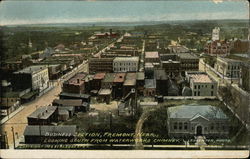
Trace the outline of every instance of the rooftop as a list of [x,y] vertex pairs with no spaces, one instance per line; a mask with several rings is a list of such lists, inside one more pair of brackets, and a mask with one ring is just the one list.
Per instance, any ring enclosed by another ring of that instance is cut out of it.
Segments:
[[40,107],[33,112],[33,113],[28,116],[28,118],[36,118],[43,119],[47,119],[56,111],[57,107],[55,106],[44,106]]
[[145,73],[143,72],[138,72],[136,73],[137,75],[137,80],[144,80],[145,78]]
[[187,73],[190,78],[192,78],[193,81],[197,83],[212,83],[213,82],[211,78],[204,72],[193,72],[195,73],[191,72],[189,72]]
[[37,65],[33,66],[30,66],[23,69],[19,71],[13,73],[25,73],[34,74],[38,72],[43,71],[45,69],[47,69],[47,67],[42,65]]
[[132,57],[115,57],[114,62],[125,61],[131,61],[138,62],[139,61],[139,57],[134,57],[136,56]]
[[119,83],[120,83],[124,82],[126,74],[127,73],[116,73],[115,75],[114,82]]
[[157,51],[153,51],[155,52],[145,52],[145,58],[159,58],[159,55]]
[[155,79],[145,79],[145,86],[143,87],[148,88],[156,88],[156,83]]
[[242,62],[242,61],[228,58],[218,57],[217,56],[217,60],[221,60],[225,62]]
[[80,99],[55,99],[53,102],[53,104],[57,104],[63,106],[81,106],[82,104],[82,100]]
[[43,126],[35,125],[27,125],[24,131],[24,136],[46,136],[44,135],[48,136],[50,135],[57,136],[72,136],[76,135],[76,125],[61,125],[57,126],[41,125]]
[[209,105],[180,105],[182,106],[169,107],[168,110],[170,119],[171,118],[187,118],[191,119],[200,115],[206,118],[211,119],[217,118],[218,119],[226,119],[228,118],[220,108],[218,107],[213,106]]
[[58,95],[61,96],[65,96],[72,97],[85,98],[85,99],[90,97],[90,95],[88,94],[84,94],[74,93],[70,93],[62,92]]
[[114,81],[115,77],[115,73],[106,73],[106,74],[103,80],[102,81],[102,82],[106,82],[110,83]]
[[77,74],[66,82],[70,83],[68,84],[79,85],[80,85],[84,83],[84,78],[88,75],[85,73],[79,73]]
[[198,59],[200,58],[195,55],[196,54],[189,53],[180,53],[177,55],[181,58],[179,59]]
[[94,79],[101,79],[99,80],[104,79],[106,73],[97,73],[94,75]]
[[100,89],[98,93],[98,95],[110,95],[112,91],[110,90],[112,89]]
[[166,74],[165,70],[161,69],[157,69],[153,72],[155,72],[155,76],[156,80],[167,80],[168,78],[167,74]]
[[127,86],[134,86],[136,83],[136,73],[127,73],[126,77],[125,78],[124,84],[122,85]]

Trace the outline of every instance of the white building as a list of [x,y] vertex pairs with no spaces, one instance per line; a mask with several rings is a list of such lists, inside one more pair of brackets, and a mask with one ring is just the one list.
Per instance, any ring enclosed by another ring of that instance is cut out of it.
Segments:
[[215,68],[221,75],[222,73],[222,76],[229,78],[240,78],[241,70],[241,66],[242,62],[238,60],[231,59],[219,57],[217,57],[217,60],[215,64]]
[[219,39],[220,28],[219,27],[215,27],[212,32],[212,41],[220,40]]
[[116,57],[113,61],[113,71],[116,72],[134,72],[138,71],[139,57]]
[[41,92],[47,88],[48,88],[49,84],[49,79],[48,68],[46,66],[39,65],[35,66],[31,66],[21,70],[14,73],[16,76],[17,80],[22,80],[22,78],[26,80],[17,82],[22,85],[23,85],[23,82],[27,83],[32,89],[33,90],[39,90],[39,92]]
[[188,72],[184,72],[186,73],[186,77],[189,83],[190,83],[190,87],[192,91],[192,96],[216,96],[217,94],[217,82],[210,77],[204,72],[192,71]]

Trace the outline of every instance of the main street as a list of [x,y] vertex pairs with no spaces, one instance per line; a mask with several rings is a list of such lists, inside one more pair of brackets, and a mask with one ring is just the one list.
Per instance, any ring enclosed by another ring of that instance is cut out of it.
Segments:
[[7,140],[10,147],[11,148],[13,148],[13,138],[12,127],[13,127],[15,139],[16,141],[22,136],[24,131],[27,124],[27,117],[39,107],[44,106],[51,104],[54,99],[57,98],[58,95],[61,91],[61,85],[63,81],[73,76],[78,72],[88,72],[88,65],[87,61],[84,61],[83,63],[63,76],[56,82],[54,83],[55,87],[51,90],[33,101],[23,105],[25,107],[21,111],[14,116],[2,125],[1,124],[2,132],[7,134]]
[[105,47],[101,50],[95,54],[92,54],[94,58],[95,57],[99,57],[100,59],[100,55],[111,47],[115,45],[114,44],[118,41],[121,41],[123,39],[124,35],[123,34],[120,38],[115,41],[111,43],[107,46]]

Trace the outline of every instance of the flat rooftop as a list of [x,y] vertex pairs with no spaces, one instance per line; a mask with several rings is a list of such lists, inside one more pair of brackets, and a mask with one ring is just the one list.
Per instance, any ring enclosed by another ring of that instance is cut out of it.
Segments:
[[134,57],[136,56],[132,57],[115,57],[114,62],[126,61],[124,62],[128,61],[132,61],[137,62],[139,61],[139,57]]
[[188,76],[196,83],[212,83],[213,82],[211,78],[205,73],[202,72],[198,73],[194,73],[196,72],[192,73],[188,73]]
[[198,61],[199,57],[198,58],[195,54],[189,53],[178,53],[178,55],[180,58],[181,59],[197,59]]
[[61,106],[81,106],[82,104],[82,100],[80,99],[55,99],[53,102],[53,104],[57,104]]
[[33,66],[30,66],[23,69],[19,71],[13,73],[28,73],[32,74],[42,71],[42,70],[47,69],[47,67],[43,65],[37,65]]
[[153,51],[155,52],[145,52],[145,58],[159,58],[159,55],[157,51]]
[[136,83],[136,77],[137,77],[136,73],[127,73],[126,77],[125,78],[124,84],[122,85],[127,86],[134,86]]
[[116,73],[115,75],[114,82],[116,83],[120,83],[124,82],[126,74],[127,73]]
[[79,85],[83,84],[84,82],[84,78],[88,75],[85,73],[79,73],[75,75],[75,76],[68,80],[68,84]]
[[97,73],[94,75],[94,79],[100,79],[98,80],[104,79],[104,78],[106,74],[107,73]]
[[110,90],[112,89],[100,89],[98,93],[98,95],[110,95],[112,91]]
[[56,111],[57,107],[55,106],[44,106],[40,107],[33,112],[33,113],[28,116],[28,118],[47,119]]
[[148,88],[156,88],[156,83],[155,79],[145,79],[145,86],[143,87]]

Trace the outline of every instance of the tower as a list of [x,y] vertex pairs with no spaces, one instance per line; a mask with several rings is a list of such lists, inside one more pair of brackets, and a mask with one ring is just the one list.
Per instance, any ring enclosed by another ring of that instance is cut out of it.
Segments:
[[214,41],[219,40],[219,36],[220,28],[219,27],[215,27],[212,32],[212,41]]

